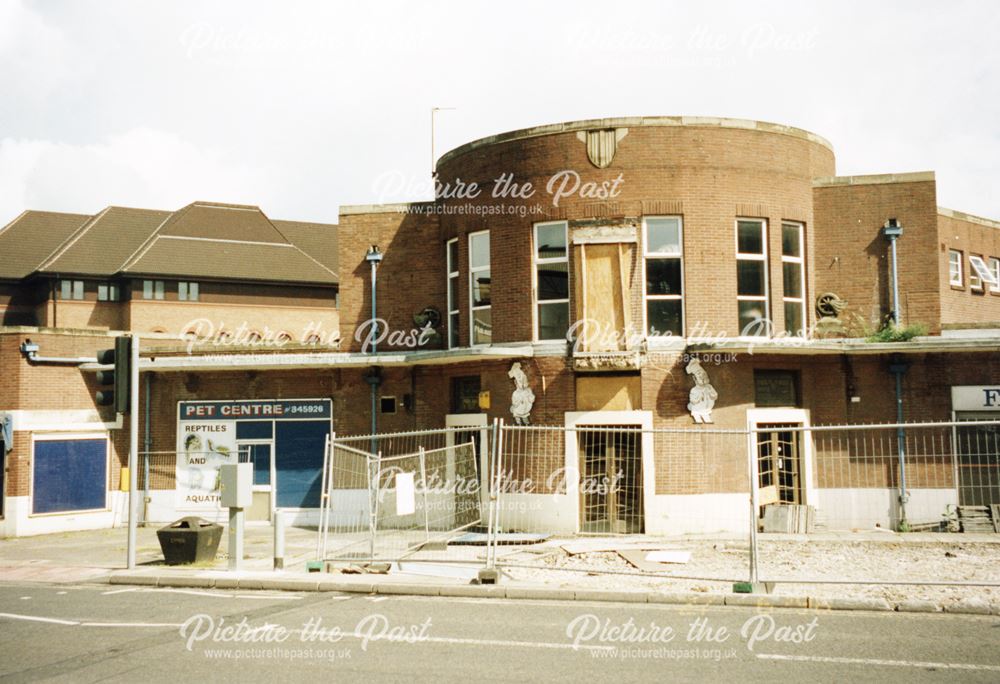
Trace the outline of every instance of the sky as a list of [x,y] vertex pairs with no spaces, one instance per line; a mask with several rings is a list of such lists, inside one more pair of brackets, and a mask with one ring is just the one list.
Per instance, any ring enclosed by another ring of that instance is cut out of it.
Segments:
[[381,2],[157,2],[0,0],[0,226],[27,209],[94,213],[110,204],[173,210],[198,199],[259,205],[271,218],[336,222],[340,205],[430,199],[430,108],[445,108],[435,116],[436,155],[480,137],[540,124],[615,116],[684,115],[756,119],[805,128],[833,142],[839,175],[936,171],[940,206],[1000,220],[1000,11],[995,2],[710,2]]

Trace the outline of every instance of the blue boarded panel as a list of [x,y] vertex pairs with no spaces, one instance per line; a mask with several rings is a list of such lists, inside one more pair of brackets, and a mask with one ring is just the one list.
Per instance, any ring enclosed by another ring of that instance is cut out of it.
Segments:
[[320,501],[323,459],[326,436],[330,429],[329,421],[279,421],[275,423],[275,463],[277,486],[277,508],[318,508]]
[[47,513],[104,509],[107,505],[107,439],[82,439],[78,440],[47,440],[34,442],[33,495],[33,513]]

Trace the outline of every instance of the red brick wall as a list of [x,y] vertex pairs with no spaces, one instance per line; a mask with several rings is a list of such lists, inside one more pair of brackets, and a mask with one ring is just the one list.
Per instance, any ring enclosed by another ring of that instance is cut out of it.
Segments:
[[[969,255],[979,255],[989,264],[989,257],[1000,258],[1000,226],[983,224],[955,214],[949,215],[938,215],[940,287],[942,307],[942,323],[952,325],[985,325],[1000,328],[1000,292],[992,292],[989,284],[984,283],[981,291],[972,289],[969,282],[971,270]],[[948,254],[951,249],[962,251],[963,264],[963,285],[956,288],[949,283]]]
[[[797,220],[806,224],[807,250],[813,245],[812,178],[834,172],[833,154],[826,146],[797,137],[769,132],[711,127],[631,127],[609,168],[597,169],[587,159],[585,146],[572,131],[495,144],[445,159],[439,166],[440,182],[455,187],[458,181],[479,183],[484,189],[478,200],[442,199],[444,206],[455,209],[460,205],[540,208],[544,213],[520,217],[509,213],[480,216],[470,213],[441,215],[441,252],[445,240],[459,235],[463,289],[467,288],[467,234],[488,228],[491,232],[494,342],[511,342],[531,339],[532,224],[541,220],[679,214],[684,218],[685,279],[688,328],[702,321],[712,332],[736,333],[735,219],[739,216],[768,218],[772,315],[775,324],[783,329],[780,258],[780,221]],[[566,168],[580,173],[582,182],[602,183],[623,175],[620,197],[606,201],[568,197],[554,208],[545,187],[552,175]],[[532,182],[537,192],[529,201],[490,198],[493,180],[503,173],[513,173],[517,182]],[[462,296],[463,344],[467,344],[467,296]]]
[[[384,255],[378,271],[377,316],[387,322],[391,331],[409,331],[415,328],[413,316],[428,306],[436,307],[442,313],[442,324],[438,330],[443,343],[446,332],[446,318],[444,245],[440,238],[436,217],[388,211],[384,213],[342,214],[338,230],[338,241],[340,272],[340,325],[344,351],[361,351],[361,343],[354,338],[357,327],[371,318],[371,272],[365,256],[370,245],[377,245]],[[390,345],[387,339],[378,345],[378,351],[407,349],[405,344]]]
[[902,324],[925,323],[932,334],[940,331],[941,309],[938,284],[936,187],[934,180],[848,183],[818,186],[815,190],[816,235],[813,264],[816,285],[811,305],[818,294],[832,291],[848,302],[848,309],[841,316],[854,334],[864,335],[864,327],[875,331],[891,311],[891,267],[889,243],[880,232],[888,218],[897,218],[903,227],[903,236],[897,241]]

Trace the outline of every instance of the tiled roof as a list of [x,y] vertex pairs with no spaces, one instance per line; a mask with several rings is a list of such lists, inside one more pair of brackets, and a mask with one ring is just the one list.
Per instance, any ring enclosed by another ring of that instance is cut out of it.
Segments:
[[292,221],[273,222],[256,206],[195,202],[175,212],[110,206],[95,216],[27,211],[0,232],[0,278],[19,279],[35,273],[107,277],[124,274],[252,280],[330,285],[337,283],[336,226]]
[[26,211],[0,230],[0,279],[21,279],[37,271],[49,255],[67,240],[87,221],[93,217],[88,215],[40,211]]

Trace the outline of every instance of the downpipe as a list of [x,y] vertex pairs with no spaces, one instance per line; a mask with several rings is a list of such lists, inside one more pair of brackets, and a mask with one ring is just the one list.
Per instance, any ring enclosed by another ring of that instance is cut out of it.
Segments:
[[890,358],[889,370],[895,377],[895,389],[897,413],[897,452],[899,475],[899,491],[898,495],[899,513],[898,532],[909,532],[909,527],[906,512],[906,505],[909,499],[906,487],[906,465],[905,442],[905,430],[903,426],[903,401],[902,382],[910,364],[901,358],[897,353]]

